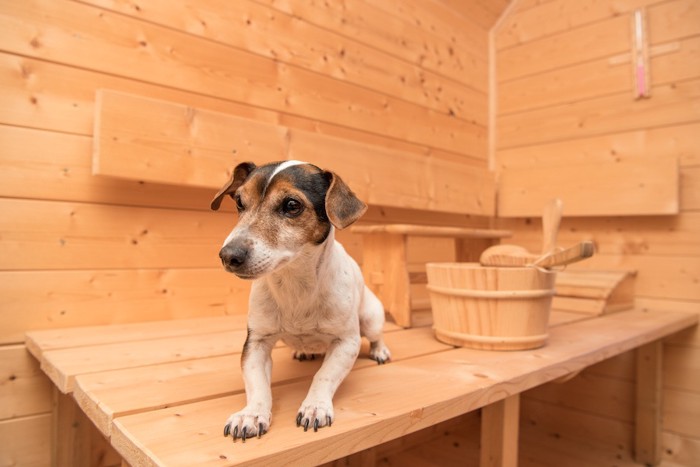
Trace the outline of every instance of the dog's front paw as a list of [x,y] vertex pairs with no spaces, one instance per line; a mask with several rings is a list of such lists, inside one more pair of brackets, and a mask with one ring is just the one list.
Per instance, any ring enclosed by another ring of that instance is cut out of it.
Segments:
[[317,400],[311,400],[307,399],[302,404],[299,410],[296,420],[297,427],[303,426],[306,432],[311,425],[315,431],[318,431],[318,428],[331,425],[334,419],[333,407],[331,401]]
[[246,408],[241,411],[233,414],[228,419],[224,428],[224,436],[232,436],[234,443],[239,437],[244,443],[246,439],[256,436],[259,438],[269,430],[271,419],[271,413],[262,413]]
[[369,354],[371,359],[376,361],[379,364],[383,364],[391,359],[391,355],[389,350],[384,343],[380,341],[381,342],[372,342],[370,346],[370,350]]

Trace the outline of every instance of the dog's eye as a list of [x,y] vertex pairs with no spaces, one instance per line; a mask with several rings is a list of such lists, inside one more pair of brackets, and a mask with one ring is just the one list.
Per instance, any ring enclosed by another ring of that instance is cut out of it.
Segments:
[[241,212],[246,209],[241,199],[240,195],[236,195],[234,199],[235,199],[236,206],[239,212]]
[[304,208],[303,204],[299,201],[292,198],[288,198],[283,201],[282,206],[282,213],[287,217],[293,218],[299,216],[303,212]]

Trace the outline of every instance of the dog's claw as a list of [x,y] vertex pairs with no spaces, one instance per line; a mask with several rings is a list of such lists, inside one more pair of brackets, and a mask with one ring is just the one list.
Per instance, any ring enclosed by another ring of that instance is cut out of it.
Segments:
[[317,432],[319,427],[319,421],[320,420],[316,419],[314,421],[314,432]]
[[296,423],[297,427],[300,427],[301,425],[301,423],[303,415],[300,411],[296,419]]
[[245,427],[244,426],[242,430],[242,434],[241,438],[244,443],[245,443],[246,438],[246,434],[247,428]]
[[332,424],[332,420],[331,416],[327,416],[328,427],[329,426],[330,428]]
[[304,425],[304,431],[306,432],[308,429],[310,421],[309,419],[306,419]]
[[237,438],[238,436],[238,430],[239,432],[238,426],[235,426],[233,430],[233,436],[232,436],[234,443]]
[[223,431],[224,437],[225,437],[229,436],[230,432],[230,425],[227,423],[224,428],[224,433]]
[[258,439],[260,439],[263,434],[263,424],[261,423],[259,424],[258,435]]

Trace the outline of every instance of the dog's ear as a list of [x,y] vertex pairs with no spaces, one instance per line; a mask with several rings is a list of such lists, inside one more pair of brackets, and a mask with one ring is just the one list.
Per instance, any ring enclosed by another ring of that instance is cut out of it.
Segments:
[[324,174],[330,183],[327,193],[326,192],[325,207],[326,213],[331,223],[338,229],[342,229],[350,225],[359,219],[364,214],[367,209],[367,205],[359,199],[355,195],[344,181],[339,176],[332,172],[325,172]]
[[227,195],[233,197],[233,193],[243,184],[250,174],[257,166],[251,162],[243,162],[236,166],[233,171],[231,178],[221,189],[215,196],[210,205],[212,210],[218,210],[224,197]]

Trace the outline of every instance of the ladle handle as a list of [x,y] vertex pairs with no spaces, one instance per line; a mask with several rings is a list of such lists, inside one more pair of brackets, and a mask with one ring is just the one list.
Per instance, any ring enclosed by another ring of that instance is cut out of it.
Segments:
[[557,240],[557,236],[560,225],[562,213],[562,202],[559,198],[555,198],[545,207],[542,220],[543,224],[543,241],[542,254],[546,254],[555,251]]
[[557,266],[561,266],[582,260],[589,257],[593,256],[595,248],[592,241],[585,241],[559,252],[549,254],[543,257],[534,263],[537,266],[547,268]]

